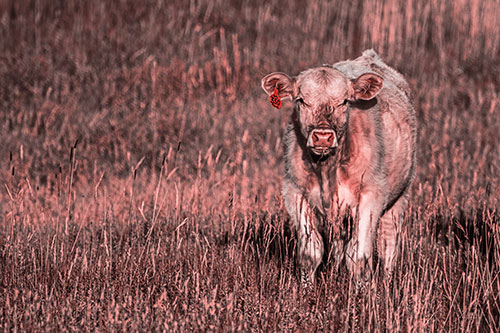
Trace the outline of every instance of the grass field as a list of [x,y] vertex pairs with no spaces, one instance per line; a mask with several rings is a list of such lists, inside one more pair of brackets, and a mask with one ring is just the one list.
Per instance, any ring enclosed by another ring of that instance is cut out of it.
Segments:
[[[97,330],[102,331],[200,330],[245,331],[401,331],[500,332],[500,99],[500,4],[496,1],[322,1],[306,5],[301,1],[143,1],[0,1],[0,330],[9,331]],[[290,114],[290,101],[279,111],[271,107],[259,81],[268,72],[281,71],[294,75],[308,67],[358,57],[365,48],[374,48],[386,62],[404,74],[413,90],[419,126],[418,168],[401,236],[400,255],[392,282],[385,280],[375,271],[365,293],[355,293],[355,282],[344,267],[337,273],[328,257],[320,267],[315,286],[306,292],[299,286],[295,270],[295,236],[290,229],[281,196],[283,150],[281,138]]]

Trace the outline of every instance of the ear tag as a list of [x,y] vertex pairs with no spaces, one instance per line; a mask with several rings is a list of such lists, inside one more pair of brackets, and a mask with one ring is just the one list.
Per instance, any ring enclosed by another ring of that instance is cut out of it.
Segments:
[[274,92],[271,96],[270,94],[270,101],[273,106],[278,109],[282,108],[281,107],[281,100],[278,95],[278,91],[276,87],[275,86]]

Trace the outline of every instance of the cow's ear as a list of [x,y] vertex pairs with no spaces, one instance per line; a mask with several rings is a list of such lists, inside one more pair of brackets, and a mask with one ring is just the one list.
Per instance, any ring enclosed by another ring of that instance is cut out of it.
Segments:
[[375,97],[380,91],[383,85],[384,79],[380,76],[376,74],[372,73],[366,73],[361,75],[357,79],[352,80],[351,84],[352,92],[352,98],[355,100],[369,100]]
[[265,76],[261,81],[262,87],[267,94],[272,95],[275,91],[276,87],[278,94],[279,98],[284,99],[289,98],[293,98],[293,92],[294,80],[287,75],[283,73],[279,72],[275,72]]

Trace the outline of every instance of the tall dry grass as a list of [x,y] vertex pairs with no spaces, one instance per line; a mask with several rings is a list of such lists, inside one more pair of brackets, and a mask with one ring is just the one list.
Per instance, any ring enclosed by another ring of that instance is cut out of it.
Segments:
[[[1,197],[0,260],[0,326],[5,330],[176,330],[199,329],[224,330],[439,331],[500,331],[500,306],[499,147],[500,7],[496,1],[324,1],[315,3],[266,1],[146,1],[25,2],[0,0],[0,161]],[[390,282],[375,272],[367,290],[357,294],[354,281],[343,268],[338,273],[326,257],[313,289],[305,293],[297,284],[294,261],[295,243],[281,199],[282,135],[289,113],[272,109],[260,89],[260,77],[274,70],[294,74],[310,66],[356,57],[366,48],[373,48],[406,76],[412,87],[419,123],[419,164],[406,219],[397,271]]]

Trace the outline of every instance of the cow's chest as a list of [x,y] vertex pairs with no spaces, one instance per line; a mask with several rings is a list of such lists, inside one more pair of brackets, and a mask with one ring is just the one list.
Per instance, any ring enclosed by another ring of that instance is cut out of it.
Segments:
[[318,218],[318,227],[321,232],[328,232],[329,228],[333,227],[333,232],[334,238],[339,239],[344,237],[348,234],[344,234],[351,228],[346,227],[345,223],[352,220],[344,219],[354,212],[358,199],[355,193],[348,184],[342,182],[338,182],[327,187],[321,186],[326,184],[320,182],[317,186],[313,187],[309,193],[308,199],[311,207],[314,207]]
[[349,213],[353,208],[357,207],[359,199],[359,184],[350,178],[346,178],[344,174],[340,171],[338,171],[336,177],[324,177],[318,182],[318,186],[311,192],[312,205],[319,207],[328,220],[333,221]]

